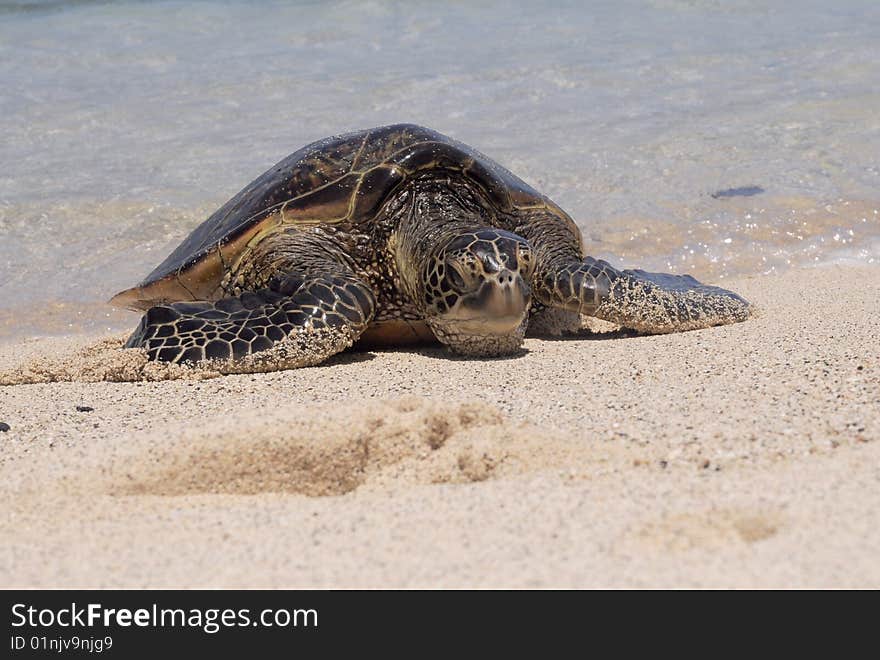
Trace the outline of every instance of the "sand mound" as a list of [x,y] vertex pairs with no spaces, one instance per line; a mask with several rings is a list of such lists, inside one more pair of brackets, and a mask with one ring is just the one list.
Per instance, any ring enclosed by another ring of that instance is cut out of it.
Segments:
[[0,349],[0,386],[57,382],[124,382],[180,380],[204,380],[226,374],[268,372],[315,365],[324,361],[328,353],[335,353],[351,346],[353,342],[350,333],[330,333],[319,330],[304,334],[295,334],[273,348],[239,360],[218,360],[202,362],[197,365],[178,365],[151,361],[144,350],[123,348],[127,335],[104,338],[98,341],[87,342],[73,338],[31,341],[26,343],[23,352],[20,347]]
[[659,551],[670,553],[685,552],[700,548],[707,549],[721,549],[733,545],[750,544],[773,537],[785,526],[785,520],[780,512],[770,509],[740,509],[720,508],[670,514],[640,524],[624,535],[619,549],[635,554],[641,554]]
[[[533,467],[535,453],[544,442],[534,428],[508,423],[496,409],[479,403],[434,404],[414,397],[392,401],[272,412],[267,416],[252,414],[188,434],[172,443],[159,439],[103,469],[99,483],[101,491],[114,495],[249,494],[276,492],[321,496],[345,494],[359,488],[382,489],[408,484],[463,483],[480,481],[506,474],[515,474]],[[556,465],[564,460],[550,451],[538,461]]]
[[5,347],[0,354],[0,386],[56,382],[102,382],[159,381],[177,379],[201,380],[218,376],[221,372],[211,368],[195,368],[150,361],[142,349],[123,349],[127,335],[100,339],[96,342],[73,339],[34,340],[21,346]]

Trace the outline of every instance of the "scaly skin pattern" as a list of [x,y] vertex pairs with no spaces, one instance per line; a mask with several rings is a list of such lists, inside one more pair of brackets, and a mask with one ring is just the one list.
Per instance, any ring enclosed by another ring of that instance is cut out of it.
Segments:
[[296,333],[341,333],[352,339],[364,331],[375,314],[375,300],[371,289],[356,277],[341,274],[304,276],[292,275],[272,280],[268,286],[215,301],[183,302],[154,306],[144,316],[125,346],[144,348],[151,359],[169,362],[199,362],[209,360],[240,360],[250,355],[271,349]]
[[728,290],[704,285],[689,277],[620,270],[586,255],[579,227],[559,207],[482,154],[430,130],[402,124],[329,139],[303,148],[249,185],[201,226],[140,285],[116,296],[125,304],[149,310],[126,345],[145,348],[151,359],[178,362],[248,359],[286,343],[315,348],[303,363],[314,364],[351,344],[366,331],[391,327],[385,339],[406,328],[433,335],[455,351],[468,355],[501,355],[518,351],[529,322],[529,310],[554,310],[553,323],[569,323],[572,315],[591,315],[648,333],[673,332],[744,320],[749,314],[749,304]]
[[618,270],[605,261],[584,255],[579,231],[567,224],[558,222],[555,216],[537,210],[520,219],[514,229],[529,240],[536,252],[538,264],[533,282],[534,297],[539,304],[601,319],[648,334],[670,333],[744,321],[750,316],[751,308],[747,301],[734,293],[718,287],[703,285],[691,276],[651,273],[640,270]]

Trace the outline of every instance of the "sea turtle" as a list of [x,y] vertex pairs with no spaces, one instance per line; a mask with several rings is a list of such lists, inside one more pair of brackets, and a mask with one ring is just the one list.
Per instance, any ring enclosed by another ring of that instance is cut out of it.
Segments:
[[226,372],[254,371],[317,363],[358,341],[395,345],[436,339],[460,354],[479,356],[509,355],[520,349],[530,318],[537,329],[576,327],[581,315],[589,315],[646,333],[664,333],[742,321],[749,315],[749,303],[728,290],[702,284],[691,277],[619,269],[586,255],[580,229],[560,207],[483,154],[438,132],[416,125],[400,124],[329,137],[298,150],[255,180],[202,223],[143,282],[114,296],[111,303],[147,312],[125,346],[144,348],[151,359],[179,363],[213,362]]

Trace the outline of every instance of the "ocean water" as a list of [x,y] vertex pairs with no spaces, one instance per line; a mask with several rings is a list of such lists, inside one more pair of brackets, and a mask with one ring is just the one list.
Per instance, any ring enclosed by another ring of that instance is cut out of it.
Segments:
[[139,281],[207,215],[264,170],[304,144],[327,135],[401,121],[422,123],[477,147],[553,198],[581,224],[592,254],[618,265],[693,274],[716,283],[740,274],[766,274],[797,266],[845,261],[877,264],[880,256],[880,5],[876,0],[624,0],[585,2],[38,2],[0,2],[0,337],[125,327],[137,320],[103,305],[112,294]]

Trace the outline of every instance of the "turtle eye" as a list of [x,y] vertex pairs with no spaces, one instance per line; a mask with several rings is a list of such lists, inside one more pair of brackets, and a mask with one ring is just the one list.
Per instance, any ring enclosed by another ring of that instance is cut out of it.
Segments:
[[447,279],[451,286],[457,291],[462,292],[466,290],[467,284],[458,267],[455,262],[450,261],[447,266]]
[[530,272],[533,267],[532,253],[531,248],[527,243],[519,243],[517,249],[517,258],[521,269],[525,272]]

